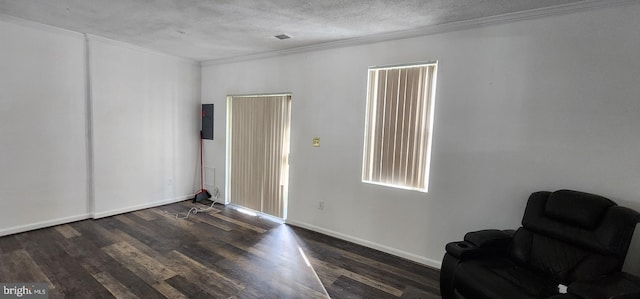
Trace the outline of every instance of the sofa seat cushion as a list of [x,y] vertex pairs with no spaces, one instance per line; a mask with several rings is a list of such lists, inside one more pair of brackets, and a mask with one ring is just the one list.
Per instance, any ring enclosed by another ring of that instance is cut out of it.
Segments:
[[547,298],[558,294],[558,284],[547,278],[538,276],[529,270],[518,265],[510,260],[502,258],[486,258],[484,259],[472,260],[464,262],[459,265],[454,278],[456,288],[460,294],[467,298],[488,299],[510,299],[517,298],[521,299],[534,298]]

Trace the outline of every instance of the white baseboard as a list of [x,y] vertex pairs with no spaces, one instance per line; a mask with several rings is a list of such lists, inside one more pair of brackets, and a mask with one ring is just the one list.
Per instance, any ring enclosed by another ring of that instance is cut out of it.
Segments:
[[124,213],[145,209],[159,206],[173,203],[186,200],[193,197],[193,195],[185,195],[179,197],[158,201],[122,208],[112,210],[108,211],[93,213],[93,218],[96,219],[107,217]]
[[82,220],[89,219],[91,215],[88,213],[83,214],[55,219],[34,223],[26,225],[17,226],[4,229],[0,229],[0,236],[8,235],[44,228],[58,225],[77,221]]
[[154,207],[177,202],[185,200],[193,197],[193,195],[187,195],[183,196],[144,204],[103,212],[95,213],[93,215],[89,213],[66,217],[29,224],[2,229],[0,229],[0,236],[8,235],[54,226],[73,222],[92,218],[97,219],[143,209]]
[[294,226],[298,226],[307,229],[327,235],[361,245],[371,248],[419,263],[435,269],[441,269],[442,261],[435,260],[397,249],[359,238],[334,231],[302,222],[291,220],[286,220],[286,223]]

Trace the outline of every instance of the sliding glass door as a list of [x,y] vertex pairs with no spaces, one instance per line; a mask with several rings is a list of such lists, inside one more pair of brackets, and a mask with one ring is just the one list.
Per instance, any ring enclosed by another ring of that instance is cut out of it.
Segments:
[[231,203],[280,218],[286,218],[286,210],[288,186],[288,161],[289,149],[291,96],[287,94],[270,95],[229,96],[227,100],[227,187],[228,197]]

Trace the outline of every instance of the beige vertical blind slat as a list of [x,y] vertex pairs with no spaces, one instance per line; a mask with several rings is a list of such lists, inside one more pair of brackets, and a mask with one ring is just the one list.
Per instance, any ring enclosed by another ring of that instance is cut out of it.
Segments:
[[406,113],[406,100],[407,102],[406,90],[407,72],[405,68],[400,70],[398,89],[398,99],[397,104],[396,131],[394,151],[394,177],[393,184],[403,184],[406,174],[406,170],[404,166],[404,161],[403,150],[405,146],[404,140],[405,130],[404,122]]
[[278,217],[283,217],[285,196],[283,191],[286,187],[285,173],[288,169],[285,155],[288,155],[290,96],[283,95],[281,96],[246,96],[232,97],[229,103],[231,124],[230,132],[231,156],[230,162],[229,181],[231,193],[229,194],[231,202],[258,211]]
[[417,134],[418,140],[418,146],[416,154],[418,158],[416,162],[416,165],[418,169],[416,173],[416,181],[413,183],[420,186],[422,182],[423,178],[422,171],[423,173],[423,166],[422,168],[424,162],[422,153],[423,153],[425,141],[423,128],[424,122],[424,117],[422,112],[426,106],[424,102],[423,103],[426,85],[425,83],[426,79],[424,69],[419,69],[419,83],[418,96],[421,100],[419,102],[420,104],[416,113],[418,115],[417,130],[421,132],[420,134]]
[[411,153],[412,157],[412,169],[411,176],[410,185],[413,186],[419,185],[419,180],[420,164],[419,166],[420,157],[419,153],[420,149],[420,124],[421,116],[419,112],[421,108],[422,101],[420,101],[421,87],[422,87],[423,79],[420,75],[421,70],[418,68],[414,74],[415,83],[414,88],[415,95],[414,93],[415,104],[412,113],[413,119],[412,123],[413,123],[412,127],[413,129]]
[[[366,110],[366,117],[364,145],[363,164],[363,180],[371,180],[373,171],[369,171],[373,166],[373,161],[372,157],[373,153],[373,146],[375,142],[375,132],[376,120],[375,116],[376,112],[376,103],[367,105]],[[375,101],[374,95],[377,88],[377,72],[369,71],[368,78],[368,89],[367,98]]]
[[416,88],[418,80],[416,74],[417,70],[412,68],[408,70],[407,95],[409,99],[409,104],[407,108],[405,121],[406,129],[406,145],[404,149],[405,157],[405,168],[406,172],[405,179],[403,183],[405,185],[413,185],[414,171],[414,153],[415,141],[413,137],[416,135],[416,129],[413,124],[416,117],[413,112],[417,104],[416,97]]
[[428,154],[431,135],[430,102],[433,98],[433,89],[435,64],[393,68],[369,69],[369,79],[363,160],[363,181],[421,190],[425,190],[429,160]]
[[375,89],[371,90],[372,95],[371,98],[375,113],[371,116],[372,128],[371,155],[370,160],[371,168],[369,171],[371,181],[379,181],[381,177],[381,167],[382,159],[381,161],[383,141],[382,143],[383,135],[384,111],[385,107],[384,104],[386,85],[386,71],[372,71],[375,75]]

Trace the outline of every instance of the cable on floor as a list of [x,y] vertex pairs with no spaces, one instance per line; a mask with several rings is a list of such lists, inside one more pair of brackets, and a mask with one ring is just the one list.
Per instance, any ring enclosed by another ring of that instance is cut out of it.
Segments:
[[219,188],[215,187],[212,191],[212,202],[210,206],[206,208],[202,208],[194,207],[190,208],[184,217],[180,217],[180,213],[171,213],[165,210],[165,213],[174,215],[176,219],[187,219],[191,214],[195,215],[199,212],[205,212],[210,210],[213,209],[215,204],[218,203],[218,199],[220,198],[220,192]]

